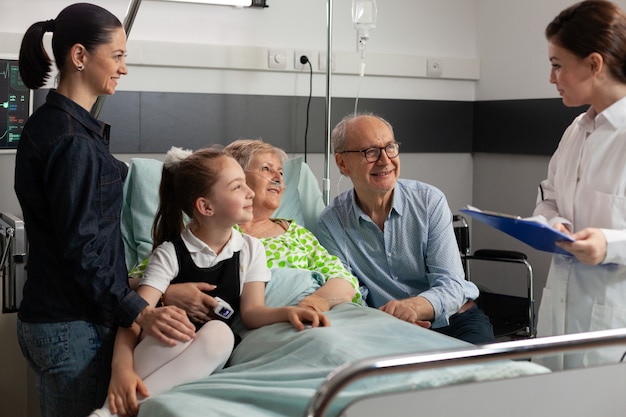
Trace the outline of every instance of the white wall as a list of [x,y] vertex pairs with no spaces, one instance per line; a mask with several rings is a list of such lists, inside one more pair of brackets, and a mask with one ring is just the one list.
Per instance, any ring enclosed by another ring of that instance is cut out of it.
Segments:
[[[481,78],[476,84],[476,100],[503,100],[559,97],[548,79],[550,67],[547,55],[547,44],[544,34],[545,27],[558,12],[573,2],[565,0],[529,0],[521,2],[513,0],[478,0],[478,37]],[[494,154],[475,154],[474,159],[474,178],[473,203],[480,208],[524,216],[530,216],[534,207],[538,182],[546,176],[549,157],[541,156],[518,156]],[[549,254],[534,250],[510,237],[486,226],[473,221],[472,249],[489,248],[504,248],[521,251],[527,254],[533,267],[536,280],[535,295],[538,300],[546,278],[550,258]],[[502,291],[505,287],[509,293],[519,295],[525,292],[524,270],[518,274],[509,266],[498,266],[495,273],[484,264],[476,264],[474,276],[476,281],[495,291]],[[514,280],[506,279],[509,274],[522,277]],[[520,120],[521,124],[533,121]]]
[[[224,67],[213,67],[202,54],[212,50],[232,52],[239,61],[248,47],[254,56],[242,65],[258,65],[267,58],[258,51],[267,48],[284,48],[289,51],[304,49],[318,52],[327,49],[326,0],[268,0],[269,8],[237,10],[223,7],[143,1],[129,37],[129,54],[130,74],[121,81],[119,90],[263,94],[308,96],[308,74],[289,71],[254,71],[229,63]],[[475,83],[478,73],[473,66],[477,60],[477,1],[438,0],[380,0],[377,27],[372,31],[366,54],[366,76],[360,86],[354,61],[356,35],[352,27],[349,0],[334,1],[333,49],[336,53],[336,69],[343,73],[332,77],[332,96],[380,98],[450,100],[471,101],[475,99]],[[19,351],[15,335],[15,315],[0,315],[0,410],[0,416],[36,416],[38,412],[33,380]],[[455,209],[471,201],[472,179],[472,157],[467,154],[403,155],[402,176],[424,180],[439,186],[448,196],[451,208]],[[74,2],[59,0],[28,0],[28,12],[7,0],[0,0],[0,54],[17,54],[22,35],[32,22],[54,18],[62,8]],[[0,153],[0,212],[21,213],[13,191],[14,154]],[[439,56],[444,64],[444,75],[469,68],[469,77],[430,79],[423,77],[425,58]],[[125,0],[92,0],[107,8],[123,20],[130,1]],[[325,97],[325,75],[316,68],[312,95]],[[321,180],[325,172],[323,155],[309,155],[309,162]],[[331,160],[330,192],[336,195],[338,175]],[[408,66],[413,66],[416,75],[394,75]],[[135,155],[118,155],[124,161]],[[348,187],[346,179],[338,187]],[[145,65],[146,60],[159,64]],[[368,70],[379,75],[369,76]]]

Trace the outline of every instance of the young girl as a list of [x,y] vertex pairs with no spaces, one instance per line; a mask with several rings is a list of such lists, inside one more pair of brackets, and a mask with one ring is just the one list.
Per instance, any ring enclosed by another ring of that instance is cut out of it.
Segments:
[[[270,278],[263,246],[257,239],[240,233],[232,228],[236,223],[251,221],[253,192],[246,184],[246,177],[238,162],[220,150],[211,148],[192,152],[174,148],[168,152],[164,162],[160,191],[160,205],[153,225],[154,249],[137,292],[154,308],[170,283],[200,281],[211,284],[210,301],[212,310],[219,311],[218,298],[230,305],[224,311],[240,312],[244,325],[249,328],[257,328],[267,324],[290,321],[297,330],[303,330],[305,321],[315,327],[329,324],[326,316],[308,309],[293,307],[270,308],[264,305],[265,284]],[[112,366],[112,376],[109,387],[108,407],[93,412],[92,416],[104,416],[112,414],[136,415],[138,411],[138,393],[140,398],[161,393],[177,385],[205,377],[224,366],[233,349],[235,338],[228,324],[232,320],[228,313],[221,317],[216,313],[212,319],[203,324],[198,322],[195,337],[192,341],[171,347],[148,335],[137,344],[140,337],[140,327],[120,328],[116,338]],[[183,226],[183,212],[190,220],[187,226]]]

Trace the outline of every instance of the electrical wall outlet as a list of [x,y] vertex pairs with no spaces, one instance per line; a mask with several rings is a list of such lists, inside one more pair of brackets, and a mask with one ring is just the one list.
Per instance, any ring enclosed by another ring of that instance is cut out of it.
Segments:
[[[306,56],[310,63],[313,70],[315,66],[315,61],[313,52],[310,50],[294,50],[294,70],[309,70],[309,63],[302,64],[300,60],[302,56]],[[317,56],[317,54],[314,55]]]
[[437,58],[428,58],[427,61],[427,76],[430,77],[441,77],[443,72],[442,60]]

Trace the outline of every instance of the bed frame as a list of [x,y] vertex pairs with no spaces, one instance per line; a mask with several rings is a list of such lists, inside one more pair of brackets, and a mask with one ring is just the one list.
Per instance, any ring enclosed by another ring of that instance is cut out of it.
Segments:
[[[381,416],[392,410],[394,416],[435,415],[439,417],[458,417],[471,409],[481,416],[501,416],[505,409],[507,417],[535,417],[562,416],[575,417],[602,416],[624,416],[626,408],[626,363],[615,364],[502,380],[459,385],[373,397],[355,401],[343,410],[341,417]],[[527,359],[532,356],[618,345],[624,345],[626,350],[626,328],[491,344],[471,349],[427,354],[372,358],[345,365],[329,375],[309,404],[305,417],[324,417],[331,402],[346,386],[360,379],[383,374],[431,369],[446,366],[488,362],[499,359]],[[474,406],[478,400],[482,403],[481,407]]]

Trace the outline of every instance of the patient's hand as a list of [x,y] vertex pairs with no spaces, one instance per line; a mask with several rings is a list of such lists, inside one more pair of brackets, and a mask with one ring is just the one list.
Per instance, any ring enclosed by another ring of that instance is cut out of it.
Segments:
[[381,307],[379,309],[400,319],[420,326],[421,327],[430,328],[431,324],[430,320],[434,320],[434,309],[428,300],[423,297],[416,296],[408,299],[400,300],[392,300]]
[[330,310],[330,306],[328,301],[324,298],[314,294],[310,294],[300,301],[297,307],[307,308],[319,313],[321,313]]
[[336,305],[343,303],[350,302],[353,298],[355,294],[355,290],[349,281],[341,278],[330,278],[325,284],[312,294],[305,297],[298,305],[298,307],[308,308],[317,312],[324,312],[329,310]]
[[211,319],[210,314],[213,309],[211,305],[214,302],[210,296],[205,293],[214,290],[217,286],[200,282],[191,282],[189,283],[182,283],[170,285],[163,296],[163,300],[166,305],[175,305],[185,310],[189,316],[194,322],[203,323]]

